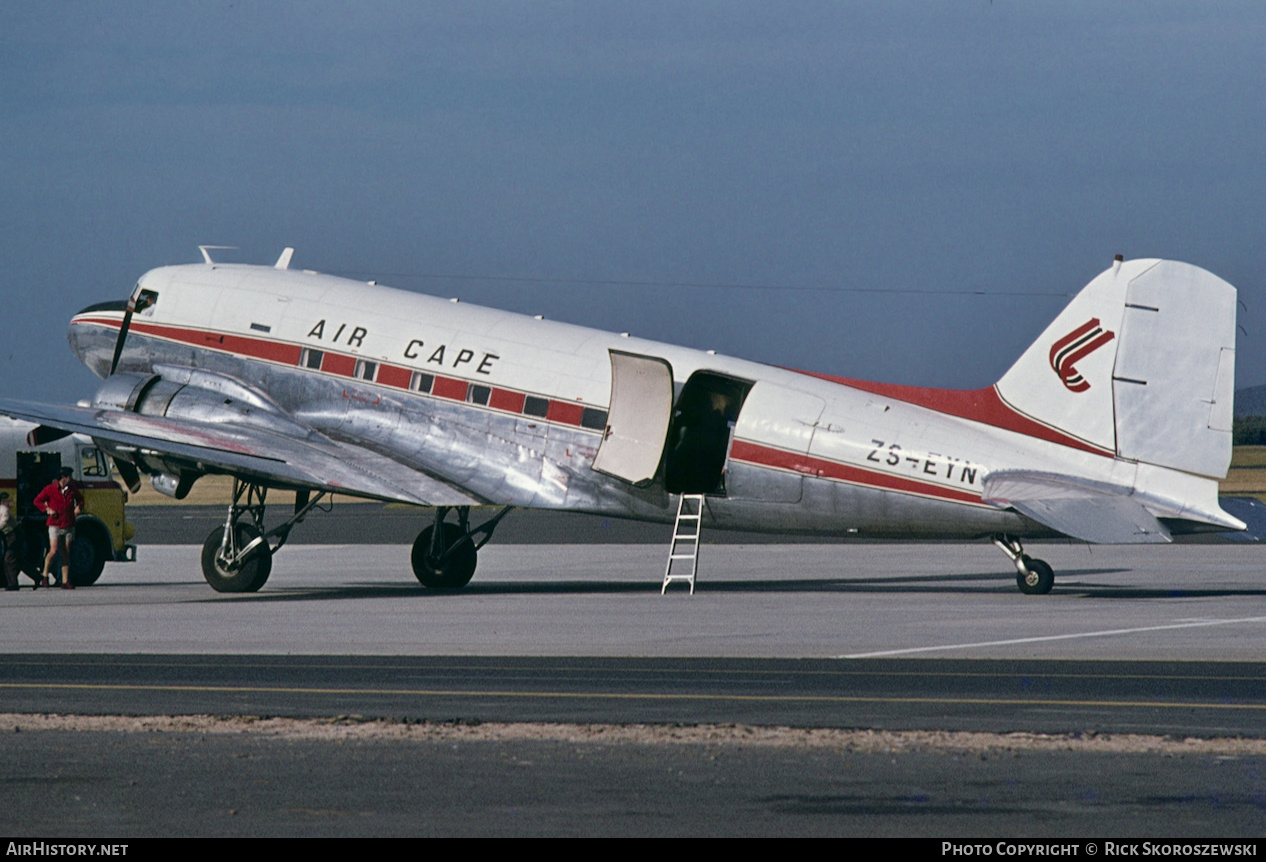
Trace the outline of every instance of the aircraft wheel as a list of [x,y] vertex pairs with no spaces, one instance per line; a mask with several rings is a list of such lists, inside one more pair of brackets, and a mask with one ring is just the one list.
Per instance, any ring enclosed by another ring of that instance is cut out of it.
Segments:
[[427,588],[454,589],[465,586],[472,579],[477,563],[477,552],[472,542],[456,524],[444,523],[443,545],[451,549],[441,560],[431,557],[431,541],[434,527],[428,527],[419,534],[413,545],[411,558],[413,571],[418,580]]
[[69,553],[70,581],[77,587],[90,586],[98,580],[103,571],[105,563],[112,555],[112,545],[108,536],[103,528],[92,521],[76,524],[74,538],[70,544]]
[[1045,561],[1024,555],[1023,559],[1028,570],[1028,575],[1017,573],[1017,584],[1021,592],[1027,595],[1044,595],[1049,593],[1053,587],[1054,574],[1053,570]]
[[[201,560],[204,577],[212,588],[218,592],[240,593],[258,591],[266,582],[271,571],[271,552],[264,543],[234,569],[230,569],[220,557],[221,544],[224,536],[224,527],[216,527],[204,543]],[[249,543],[261,534],[252,524],[240,523],[234,528],[238,547]]]

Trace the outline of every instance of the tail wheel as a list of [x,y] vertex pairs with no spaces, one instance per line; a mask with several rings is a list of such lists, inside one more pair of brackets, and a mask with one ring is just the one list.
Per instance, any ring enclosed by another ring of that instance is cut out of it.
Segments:
[[[271,571],[272,554],[265,541],[245,559],[234,566],[224,559],[221,553],[224,534],[224,527],[218,527],[210,533],[204,543],[201,560],[204,577],[212,588],[218,592],[239,593],[258,591],[266,582]],[[235,547],[241,548],[260,536],[259,530],[249,523],[239,523],[235,525]]]
[[113,555],[113,546],[108,534],[104,528],[92,520],[76,523],[74,537],[69,546],[69,566],[71,583],[78,587],[89,586],[95,583],[102,574],[105,564]]
[[1023,560],[1028,573],[1017,573],[1017,585],[1022,593],[1029,595],[1044,595],[1049,593],[1053,587],[1054,574],[1053,570],[1045,561],[1024,555]]
[[434,527],[428,527],[419,534],[413,545],[411,558],[413,571],[418,580],[426,587],[441,589],[455,589],[465,586],[472,579],[477,563],[477,552],[469,536],[457,524],[443,523],[443,544],[444,552],[438,557],[433,556],[431,546]]

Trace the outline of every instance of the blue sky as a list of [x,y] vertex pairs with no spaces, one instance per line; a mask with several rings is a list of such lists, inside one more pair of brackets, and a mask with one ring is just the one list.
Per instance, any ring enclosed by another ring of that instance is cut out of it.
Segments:
[[0,261],[3,265],[5,396],[65,401],[90,395],[96,384],[64,344],[68,317],[88,303],[125,296],[139,275],[153,266],[198,260],[198,243],[237,245],[236,259],[271,264],[284,245],[296,246],[295,265],[815,371],[918,385],[972,388],[993,383],[1079,288],[1110,263],[1113,255],[1171,257],[1204,266],[1241,289],[1238,386],[1266,383],[1266,287],[1262,279],[1266,46],[1266,6],[1259,3],[651,3],[0,3]]

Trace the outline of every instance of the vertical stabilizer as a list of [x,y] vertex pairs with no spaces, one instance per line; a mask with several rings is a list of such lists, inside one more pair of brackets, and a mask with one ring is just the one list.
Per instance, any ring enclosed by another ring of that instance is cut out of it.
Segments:
[[1213,477],[1224,476],[1230,462],[1236,296],[1234,287],[1199,267],[1178,262],[1149,259],[1118,262],[1087,285],[995,386],[1000,396],[1015,409],[1040,422],[1121,457]]
[[1116,450],[1112,376],[1126,294],[1130,280],[1156,264],[1155,259],[1117,262],[1082,289],[996,385],[998,393],[1010,406],[1035,419],[1110,453]]

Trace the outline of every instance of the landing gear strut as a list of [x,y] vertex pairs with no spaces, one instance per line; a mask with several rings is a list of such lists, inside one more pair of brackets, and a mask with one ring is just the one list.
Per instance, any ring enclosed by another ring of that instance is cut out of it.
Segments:
[[[479,527],[471,529],[469,522],[469,506],[457,507],[458,524],[444,522],[451,507],[436,507],[434,525],[421,531],[413,544],[411,559],[414,575],[425,587],[441,589],[455,589],[465,586],[471,579],[477,566],[477,551],[489,541],[498,523],[512,508],[507,506]],[[480,535],[484,537],[476,542],[475,537]]]
[[993,536],[993,542],[1012,560],[1017,570],[1017,585],[1021,592],[1027,595],[1043,595],[1049,593],[1053,585],[1054,571],[1045,561],[1025,555],[1020,542],[1003,534]]
[[[229,507],[225,525],[212,531],[204,543],[201,560],[204,577],[212,588],[219,592],[257,592],[267,580],[271,571],[272,556],[285,542],[291,528],[302,520],[326,495],[322,491],[312,498],[308,491],[297,492],[293,517],[271,530],[265,530],[264,519],[267,487],[236,479],[233,483],[233,501]],[[277,543],[270,545],[269,540],[275,538]]]

